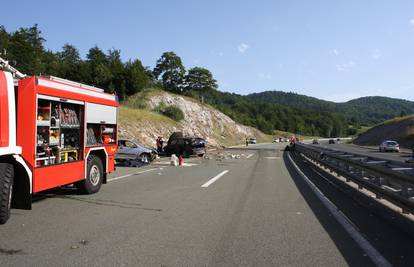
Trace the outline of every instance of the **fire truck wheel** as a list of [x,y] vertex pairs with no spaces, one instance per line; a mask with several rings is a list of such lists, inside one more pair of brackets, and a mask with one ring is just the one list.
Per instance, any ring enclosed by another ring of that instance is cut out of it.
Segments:
[[0,224],[2,224],[6,223],[10,216],[10,211],[12,196],[13,185],[14,173],[14,168],[12,164],[8,163],[0,163]]
[[92,155],[88,157],[87,164],[87,178],[77,184],[78,188],[82,194],[91,194],[95,193],[99,191],[102,184],[103,178],[103,165],[101,159],[96,156]]

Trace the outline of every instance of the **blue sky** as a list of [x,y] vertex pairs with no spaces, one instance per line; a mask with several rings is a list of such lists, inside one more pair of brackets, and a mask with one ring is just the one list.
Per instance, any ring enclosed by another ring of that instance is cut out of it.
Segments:
[[84,57],[90,47],[97,45],[105,50],[112,48],[120,49],[124,59],[139,58],[144,65],[153,67],[163,51],[174,51],[182,58],[186,67],[201,66],[210,69],[218,81],[220,90],[244,94],[269,90],[291,91],[338,102],[369,95],[379,95],[414,100],[414,1],[368,0],[329,0],[231,1],[162,0],[146,1],[44,1],[19,1],[19,6],[10,1],[2,2],[2,14],[0,22],[9,32],[38,23],[46,40],[45,47],[58,52],[65,43],[74,44]]

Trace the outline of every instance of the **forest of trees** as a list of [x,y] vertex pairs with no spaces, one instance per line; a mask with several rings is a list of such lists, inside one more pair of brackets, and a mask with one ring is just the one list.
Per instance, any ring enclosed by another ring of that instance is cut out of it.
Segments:
[[51,75],[104,88],[108,93],[116,93],[122,100],[149,87],[158,87],[172,92],[189,96],[200,99],[225,113],[238,122],[255,127],[270,135],[275,130],[279,130],[308,135],[332,137],[349,133],[348,121],[337,113],[287,106],[282,103],[270,103],[262,100],[236,94],[226,93],[218,91],[217,83],[212,74],[209,70],[201,67],[196,67],[186,70],[180,57],[173,52],[166,52],[161,55],[153,69],[144,66],[139,59],[121,60],[121,50],[113,49],[104,51],[97,46],[90,48],[85,58],[81,57],[78,49],[70,44],[65,44],[60,51],[51,51],[46,49],[44,45],[45,41],[38,26],[26,28],[21,28],[13,32],[8,32],[4,26],[0,26],[0,52],[2,57],[8,60],[15,67],[22,72],[29,75]]

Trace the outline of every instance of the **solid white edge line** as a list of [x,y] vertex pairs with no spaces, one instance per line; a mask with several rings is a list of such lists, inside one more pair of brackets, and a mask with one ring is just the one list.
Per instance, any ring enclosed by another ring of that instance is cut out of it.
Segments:
[[248,155],[247,154],[246,159],[248,159],[254,155],[254,153]]
[[352,225],[347,217],[326,197],[316,186],[300,169],[292,159],[290,155],[291,154],[287,154],[290,161],[300,175],[304,180],[310,187],[328,210],[332,213],[333,216],[351,237],[361,248],[367,255],[372,261],[372,262],[378,266],[392,266],[369,242],[368,240],[364,238],[358,230]]
[[213,177],[214,178],[212,178],[204,184],[200,187],[202,187],[206,188],[207,187],[216,181],[228,172],[230,171],[226,170]]
[[129,174],[116,177],[112,178],[107,180],[108,183],[111,182],[122,179],[136,175],[152,171],[157,170],[157,168],[152,168],[154,169],[150,169],[142,171]]

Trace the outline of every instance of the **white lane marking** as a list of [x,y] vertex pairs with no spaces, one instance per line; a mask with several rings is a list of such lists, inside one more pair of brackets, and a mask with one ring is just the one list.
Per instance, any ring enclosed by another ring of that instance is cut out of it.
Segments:
[[[168,166],[172,164],[169,162],[154,162],[150,164],[157,165],[163,165]],[[182,166],[187,167],[196,166],[200,164],[196,163],[183,163]]]
[[214,177],[212,178],[200,187],[205,187],[205,188],[209,186],[220,178],[224,175],[230,171],[226,170],[225,170]]
[[361,234],[344,214],[325,196],[316,186],[300,169],[288,154],[288,158],[297,171],[314,192],[324,205],[332,214],[335,219],[340,223],[345,230],[351,237],[355,241],[374,263],[377,266],[392,266],[369,242],[368,240],[364,238]]
[[246,156],[247,159],[253,156],[255,154],[253,153]]
[[111,182],[122,179],[136,175],[152,171],[157,170],[156,168],[152,168],[154,169],[150,169],[142,171],[129,174],[116,177],[112,178],[107,180],[107,182]]

